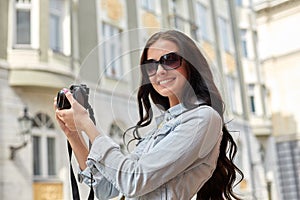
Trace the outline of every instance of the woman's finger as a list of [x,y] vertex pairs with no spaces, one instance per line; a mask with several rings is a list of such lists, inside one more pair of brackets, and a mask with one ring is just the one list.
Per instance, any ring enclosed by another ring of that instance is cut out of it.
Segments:
[[53,101],[54,109],[55,111],[57,108],[57,97],[54,97]]
[[69,101],[72,107],[72,104],[76,101],[73,96],[68,90],[65,94],[65,95]]

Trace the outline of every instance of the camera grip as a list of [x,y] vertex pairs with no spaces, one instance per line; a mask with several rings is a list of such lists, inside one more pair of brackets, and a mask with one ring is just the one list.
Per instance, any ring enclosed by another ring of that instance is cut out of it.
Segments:
[[58,92],[57,97],[57,107],[59,110],[66,109],[70,109],[71,107],[71,105],[69,101],[66,97],[65,92],[66,91],[62,90]]

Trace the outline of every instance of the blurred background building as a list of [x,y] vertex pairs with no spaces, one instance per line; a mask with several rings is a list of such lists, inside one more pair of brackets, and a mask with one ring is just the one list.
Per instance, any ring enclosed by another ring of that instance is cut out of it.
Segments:
[[277,170],[272,174],[267,174],[267,176],[277,182],[277,195],[279,199],[300,199],[300,129],[299,125],[300,121],[300,105],[298,104],[300,96],[299,85],[299,80],[298,76],[300,68],[300,42],[299,38],[300,31],[300,27],[296,25],[300,18],[300,0],[278,0],[276,1],[257,1],[254,8],[257,14],[257,25],[259,52],[262,73],[264,77],[268,95],[267,101],[271,112],[273,141],[275,145],[275,156],[273,161],[269,160],[274,156],[266,155],[266,157],[270,162],[266,165],[267,171],[276,166]]
[[[300,31],[296,26],[299,16],[299,0],[282,1],[220,0],[215,1],[203,0],[139,0],[89,0],[1,0],[0,5],[0,144],[0,199],[8,200],[13,199],[35,200],[44,199],[71,199],[68,162],[65,137],[54,120],[53,99],[61,88],[77,83],[87,83],[90,89],[90,101],[94,109],[98,128],[122,145],[121,137],[124,131],[138,120],[135,97],[139,84],[139,57],[146,40],[150,35],[159,30],[170,29],[177,29],[191,36],[197,43],[211,65],[215,78],[226,104],[226,119],[239,148],[236,162],[245,174],[245,179],[234,189],[245,199],[299,199],[299,130],[297,126],[299,119],[297,68],[300,44],[296,37]],[[81,196],[84,200],[88,194],[88,187],[80,185]],[[18,127],[28,118],[29,127]],[[72,163],[76,170],[76,163]]]

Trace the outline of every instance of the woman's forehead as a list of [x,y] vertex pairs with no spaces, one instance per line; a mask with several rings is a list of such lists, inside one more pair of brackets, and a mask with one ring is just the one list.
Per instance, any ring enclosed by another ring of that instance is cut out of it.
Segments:
[[150,58],[154,59],[158,57],[159,58],[163,55],[170,52],[178,52],[178,48],[176,44],[175,43],[168,40],[164,40],[160,39],[154,43],[149,47],[147,55],[148,59]]

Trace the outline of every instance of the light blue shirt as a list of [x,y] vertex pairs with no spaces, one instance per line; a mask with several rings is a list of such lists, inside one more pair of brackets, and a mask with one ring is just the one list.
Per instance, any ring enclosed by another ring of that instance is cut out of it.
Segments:
[[90,186],[90,171],[93,175],[93,186],[96,196],[100,199],[109,199],[118,196],[119,193],[123,195],[128,199],[162,200],[179,199],[191,199],[209,178],[211,177],[216,165],[219,154],[219,149],[222,136],[222,120],[219,114],[212,108],[208,106],[197,106],[192,109],[185,108],[182,104],[178,104],[167,111],[163,114],[162,121],[156,129],[152,131],[143,139],[139,143],[133,153],[126,155],[122,154],[118,145],[113,142],[109,137],[101,135],[96,138],[93,143],[89,154],[87,163],[88,167],[80,173],[82,180]]

